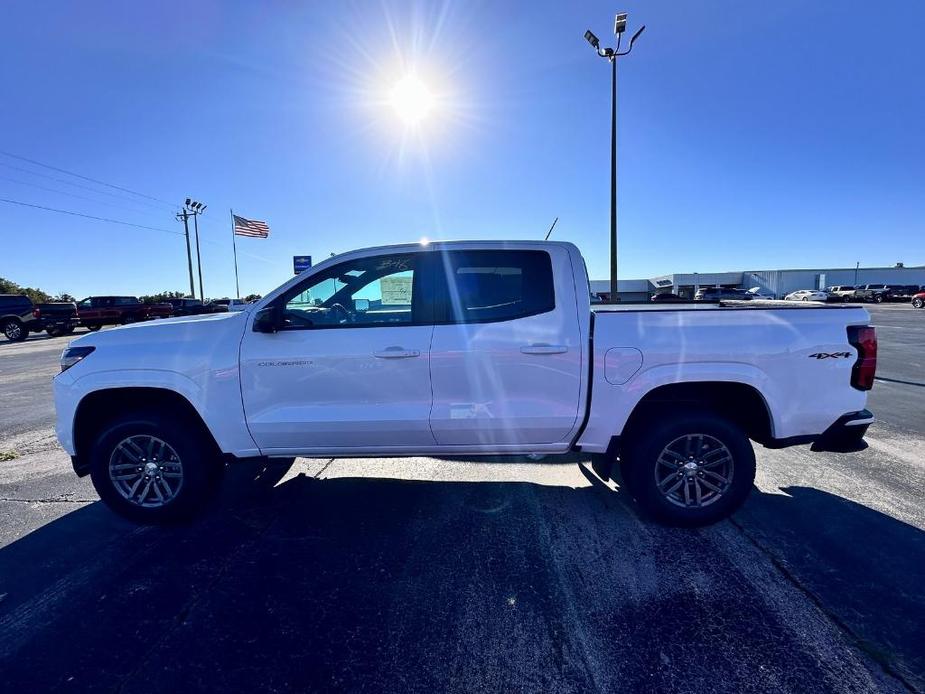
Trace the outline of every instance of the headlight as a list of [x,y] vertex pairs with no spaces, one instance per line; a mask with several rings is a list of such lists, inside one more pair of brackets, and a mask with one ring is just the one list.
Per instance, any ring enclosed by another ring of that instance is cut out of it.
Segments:
[[94,346],[79,346],[66,348],[61,355],[60,364],[62,372],[76,364],[95,350]]

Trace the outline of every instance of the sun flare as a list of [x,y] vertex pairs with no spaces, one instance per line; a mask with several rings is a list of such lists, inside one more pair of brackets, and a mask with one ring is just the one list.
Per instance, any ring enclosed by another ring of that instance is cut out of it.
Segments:
[[390,93],[389,101],[399,118],[409,126],[419,125],[433,110],[435,103],[433,95],[426,85],[414,75],[407,75],[397,82],[393,87]]

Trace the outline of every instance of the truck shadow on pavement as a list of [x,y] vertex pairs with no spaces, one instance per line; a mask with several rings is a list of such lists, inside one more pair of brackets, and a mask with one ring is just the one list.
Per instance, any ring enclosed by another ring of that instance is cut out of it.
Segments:
[[300,475],[281,482],[283,469],[262,469],[226,489],[216,508],[191,526],[166,528],[136,527],[115,517],[99,502],[74,511],[0,550],[0,673],[6,690],[245,691],[280,690],[373,691],[849,691],[899,688],[895,675],[914,688],[924,685],[921,645],[925,640],[925,540],[921,531],[860,505],[814,489],[797,487],[753,496],[733,521],[697,531],[662,528],[640,520],[623,494],[599,483],[579,488],[516,482],[437,482],[357,477],[317,479]]

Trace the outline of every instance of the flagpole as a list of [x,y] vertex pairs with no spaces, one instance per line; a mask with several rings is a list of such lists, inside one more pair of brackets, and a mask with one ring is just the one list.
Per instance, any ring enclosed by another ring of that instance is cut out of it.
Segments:
[[238,271],[236,251],[236,241],[235,236],[234,217],[232,208],[230,209],[232,226],[232,232],[234,255],[235,276],[236,282],[236,298],[241,298],[238,275]]

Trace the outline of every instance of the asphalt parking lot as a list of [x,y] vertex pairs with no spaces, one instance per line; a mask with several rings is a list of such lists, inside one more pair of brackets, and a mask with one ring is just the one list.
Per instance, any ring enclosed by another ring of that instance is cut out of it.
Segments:
[[868,432],[868,449],[854,454],[813,453],[806,447],[757,451],[758,475],[751,499],[733,519],[702,530],[667,529],[640,520],[617,484],[600,482],[583,459],[555,462],[407,459],[298,459],[292,468],[240,466],[229,471],[216,506],[190,527],[138,528],[116,517],[99,502],[88,478],[77,479],[54,438],[50,380],[67,339],[38,337],[21,344],[0,343],[0,452],[13,459],[0,462],[0,678],[5,690],[152,691],[174,690],[487,691],[923,691],[925,683],[925,313],[901,304],[869,307],[880,338],[879,378],[868,404],[879,420]]

